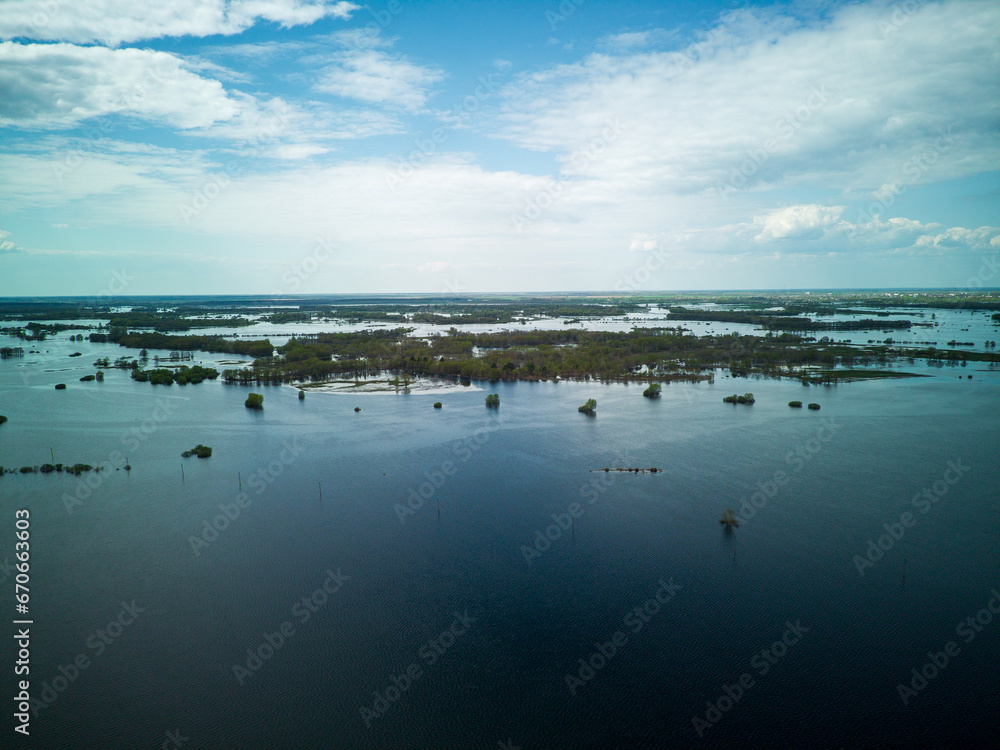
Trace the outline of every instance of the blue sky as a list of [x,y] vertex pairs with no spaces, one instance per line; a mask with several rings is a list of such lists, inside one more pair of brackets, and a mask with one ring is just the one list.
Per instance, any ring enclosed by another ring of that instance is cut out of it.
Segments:
[[990,1],[747,4],[648,2],[332,2],[320,0],[87,0],[0,0],[0,295],[420,292],[876,287],[1000,286],[1000,6]]

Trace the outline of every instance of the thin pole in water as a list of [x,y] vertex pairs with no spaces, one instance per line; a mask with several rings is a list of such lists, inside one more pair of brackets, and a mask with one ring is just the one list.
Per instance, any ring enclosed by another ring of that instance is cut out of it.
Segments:
[[319,488],[319,500],[322,501],[322,486],[321,481],[318,482]]
[[184,471],[184,467],[182,463],[182,484],[185,480]]
[[238,477],[239,487],[240,491],[242,489],[241,474],[242,473],[238,472]]
[[50,447],[50,453],[53,464],[54,462],[54,452],[52,447]]

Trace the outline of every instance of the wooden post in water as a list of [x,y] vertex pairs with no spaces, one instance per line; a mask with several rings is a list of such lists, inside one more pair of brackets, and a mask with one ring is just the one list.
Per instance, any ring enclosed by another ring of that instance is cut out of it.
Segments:
[[54,458],[54,452],[52,447],[50,447],[50,454],[52,461],[52,463],[55,463]]
[[182,463],[182,484],[185,480],[184,471],[184,467]]
[[241,478],[241,474],[242,473],[238,472],[238,476],[239,488],[241,491],[242,487]]
[[322,501],[322,488],[321,481],[318,482],[319,488],[319,500]]

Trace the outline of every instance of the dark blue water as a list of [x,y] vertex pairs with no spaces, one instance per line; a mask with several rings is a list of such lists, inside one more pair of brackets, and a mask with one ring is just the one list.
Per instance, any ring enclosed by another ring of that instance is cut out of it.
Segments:
[[[81,654],[90,662],[32,721],[30,746],[14,735],[9,711],[0,745],[40,748],[158,748],[176,729],[192,748],[498,748],[498,742],[524,748],[659,747],[843,747],[986,746],[1000,712],[1000,614],[966,643],[955,627],[984,608],[1000,581],[1000,376],[977,367],[929,370],[933,377],[805,389],[798,383],[717,379],[714,385],[666,385],[658,402],[641,398],[642,386],[553,383],[498,384],[500,410],[486,410],[483,389],[432,395],[328,395],[266,387],[262,414],[243,408],[247,389],[219,385],[153,387],[111,370],[104,384],[76,382],[103,348],[83,343],[86,355],[71,361],[55,345],[48,356],[0,362],[0,465],[17,466],[56,461],[97,463],[127,452],[133,471],[110,471],[80,503],[65,500],[79,480],[63,475],[5,475],[0,481],[0,557],[13,555],[14,509],[28,507],[32,515],[32,691],[36,696]],[[896,688],[952,640],[961,650],[906,706]],[[915,521],[862,576],[853,560],[906,511]],[[285,623],[291,635],[240,685],[233,670]],[[717,521],[756,491],[760,482],[774,494],[731,535]],[[565,678],[620,630],[620,647],[572,693]],[[523,551],[576,504],[578,518],[528,565]],[[363,716],[409,668],[418,677],[369,726]],[[432,479],[430,499],[402,522],[395,506]],[[745,673],[753,683],[723,714],[707,710]],[[234,517],[195,554],[190,541],[224,510]],[[143,611],[112,638],[98,634],[133,601]],[[924,514],[912,498],[935,482],[948,491]],[[663,589],[661,581],[680,587],[669,601],[629,615]],[[786,634],[787,622],[802,624],[794,644],[759,655]],[[327,582],[329,570],[343,581],[305,607],[300,602]],[[591,473],[605,467],[659,467],[658,474]],[[723,394],[755,393],[754,406],[723,405]],[[179,457],[198,442],[214,447],[210,460]],[[8,647],[4,649],[3,696],[14,695]],[[788,409],[791,398],[822,403],[820,412]],[[591,396],[599,401],[595,418],[575,410]],[[699,738],[691,718],[714,718]],[[1,612],[13,620],[12,596],[4,595]]]

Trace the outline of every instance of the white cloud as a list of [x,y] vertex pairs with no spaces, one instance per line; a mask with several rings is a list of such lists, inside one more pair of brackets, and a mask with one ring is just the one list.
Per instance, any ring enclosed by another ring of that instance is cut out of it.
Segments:
[[218,81],[204,78],[186,69],[184,61],[175,55],[149,50],[82,47],[69,44],[20,44],[3,41],[0,45],[0,125],[28,128],[66,128],[89,118],[112,114],[127,114],[185,129],[203,127],[235,117],[245,108],[245,104],[230,96]]
[[822,236],[826,230],[838,225],[841,217],[846,209],[842,206],[799,205],[775,210],[759,217],[754,217],[754,224],[763,228],[755,239],[762,241],[777,239],[810,239]]
[[127,42],[173,36],[233,35],[242,32],[260,21],[277,23],[284,27],[308,25],[326,17],[348,19],[360,6],[350,2],[331,2],[327,0],[172,0],[165,2],[154,0],[89,0],[78,2],[63,0],[5,0],[0,18],[0,39],[18,38],[86,43],[98,42],[115,46]]
[[330,64],[319,72],[314,88],[319,91],[371,103],[398,107],[411,111],[420,109],[426,102],[429,86],[443,78],[443,72],[436,68],[413,64],[401,56],[384,51],[387,43],[373,35],[352,31],[333,35],[333,39],[344,49],[329,56]]
[[12,236],[10,232],[0,229],[0,255],[7,254],[16,254],[24,252],[21,248],[12,241],[8,240],[7,237]]
[[[699,42],[683,50],[590,55],[579,62],[523,74],[502,91],[508,102],[499,134],[518,146],[552,153],[562,160],[564,175],[578,174],[570,153],[600,132],[607,119],[621,119],[623,135],[586,173],[620,195],[657,193],[680,195],[734,186],[738,191],[819,183],[866,191],[888,182],[911,184],[956,178],[995,168],[996,132],[1000,125],[1000,4],[972,0],[922,4],[896,32],[884,36],[878,22],[891,18],[892,7],[848,4],[809,24],[783,14],[787,9],[744,10],[727,16]],[[623,41],[643,41],[629,35]]]

